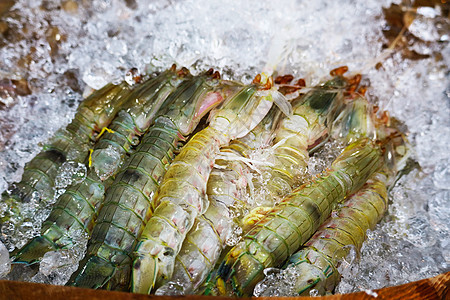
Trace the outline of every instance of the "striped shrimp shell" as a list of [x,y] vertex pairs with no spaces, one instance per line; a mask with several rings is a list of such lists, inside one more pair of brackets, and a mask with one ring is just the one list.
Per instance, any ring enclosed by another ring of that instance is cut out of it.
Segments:
[[206,73],[183,82],[178,87],[168,98],[169,105],[156,117],[155,123],[144,136],[140,144],[127,160],[113,183],[106,192],[105,201],[101,208],[88,245],[87,253],[81,262],[79,268],[71,277],[68,284],[83,287],[117,289],[127,289],[130,271],[131,255],[144,226],[151,214],[151,202],[160,181],[179,146],[180,141],[194,129],[201,118],[211,107],[221,101],[222,93],[214,90],[218,80],[216,75],[212,76],[212,70]]
[[[93,220],[96,216],[101,203],[103,201],[105,188],[104,181],[116,173],[121,163],[129,152],[134,139],[147,130],[150,123],[168,95],[179,83],[185,76],[181,76],[179,81],[175,81],[178,76],[174,70],[169,70],[153,79],[149,80],[138,87],[130,98],[135,98],[140,105],[134,106],[126,110],[122,110],[109,126],[112,131],[103,135],[95,145],[93,153],[102,152],[105,148],[114,150],[122,155],[115,158],[114,168],[108,167],[108,174],[102,173],[100,177],[99,170],[94,168],[95,164],[89,169],[86,177],[81,183],[69,186],[56,202],[48,218],[44,221],[41,231],[41,235],[34,238],[15,255],[14,262],[31,264],[37,262],[48,251],[71,247],[71,237],[73,232],[80,229],[90,235],[93,225]],[[137,118],[145,119],[140,122],[145,126],[137,126]],[[97,160],[107,160],[100,157],[106,153],[101,153],[96,156]]]

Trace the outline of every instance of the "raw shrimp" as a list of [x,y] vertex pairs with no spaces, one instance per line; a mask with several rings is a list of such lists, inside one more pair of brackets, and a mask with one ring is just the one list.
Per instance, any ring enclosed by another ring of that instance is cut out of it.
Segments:
[[[39,261],[46,252],[73,246],[71,239],[72,232],[80,229],[90,235],[93,224],[93,220],[97,213],[104,196],[104,181],[116,173],[135,140],[139,141],[138,136],[144,133],[148,128],[157,112],[172,91],[185,79],[187,74],[183,68],[177,75],[174,65],[171,69],[144,83],[129,97],[136,100],[131,107],[120,112],[109,127],[111,131],[101,136],[94,148],[93,163],[86,177],[81,183],[69,186],[56,202],[49,216],[44,222],[39,235],[27,244],[15,255],[14,263],[23,263],[32,264]],[[114,155],[114,161],[109,161],[111,157],[111,151]]]
[[350,253],[351,249],[359,250],[366,237],[366,230],[374,228],[386,211],[388,202],[387,193],[388,175],[383,172],[378,172],[371,177],[362,189],[348,199],[333,215],[329,220],[322,225],[311,239],[296,253],[291,256],[286,269],[280,272],[297,275],[289,277],[295,280],[288,282],[281,282],[276,286],[269,284],[265,279],[255,287],[255,296],[270,296],[277,293],[280,287],[287,286],[291,295],[309,295],[310,290],[315,289],[321,295],[332,291],[341,278],[337,269],[338,263]]
[[[282,270],[283,274],[297,274],[290,277],[296,280],[288,282],[281,282],[277,287],[267,284],[266,280],[259,283],[255,289],[255,296],[269,296],[276,293],[286,285],[291,295],[309,295],[310,290],[315,289],[317,293],[322,295],[328,292],[332,292],[340,279],[340,275],[337,269],[338,265],[349,253],[352,249],[359,251],[365,239],[367,230],[375,227],[387,210],[388,200],[388,193],[387,188],[394,183],[395,179],[403,168],[405,161],[409,156],[408,145],[406,138],[398,134],[394,128],[388,127],[372,117],[372,113],[367,101],[361,95],[356,95],[335,123],[336,136],[349,142],[356,140],[366,133],[375,133],[385,140],[385,152],[382,171],[374,174],[368,181],[362,189],[348,199],[319,229],[309,241],[296,253],[290,257],[286,270]],[[376,123],[376,132],[372,130]]]
[[302,182],[302,178],[306,172],[307,164],[309,156],[308,150],[326,137],[330,129],[330,126],[338,111],[342,107],[344,89],[348,83],[343,76],[337,76],[332,79],[319,86],[315,87],[305,95],[293,100],[294,114],[281,122],[280,128],[277,132],[274,141],[274,166],[270,169],[271,177],[267,184],[265,198],[262,204],[266,206],[271,206],[290,189]]
[[89,242],[86,255],[82,260],[78,269],[72,276],[68,284],[83,287],[117,289],[127,289],[128,285],[131,261],[131,253],[143,228],[151,214],[150,206],[154,194],[159,185],[160,180],[166,171],[167,165],[172,161],[175,151],[180,147],[179,143],[194,130],[201,118],[212,108],[224,99],[224,94],[233,89],[234,85],[219,88],[219,75],[211,70],[204,74],[183,82],[168,98],[168,105],[164,113],[158,115],[154,124],[144,136],[140,144],[127,160],[113,183],[106,192],[105,200],[101,208]]
[[180,251],[177,256],[171,281],[161,287],[156,291],[156,295],[169,294],[191,294],[205,279],[214,266],[228,238],[232,236],[234,231],[239,231],[240,225],[233,223],[233,217],[243,213],[238,211],[246,207],[243,199],[247,189],[247,181],[252,179],[245,175],[249,173],[248,166],[239,159],[248,157],[248,152],[260,147],[267,147],[273,138],[273,133],[282,114],[280,110],[275,106],[251,132],[242,138],[231,141],[230,145],[220,149],[220,158],[216,159],[213,169],[208,180],[206,194],[210,203],[206,212],[196,218],[194,225],[187,235]]
[[271,151],[270,159],[271,165],[266,167],[262,166],[259,171],[265,176],[254,177],[252,183],[254,187],[253,191],[249,196],[249,207],[255,209],[243,219],[242,224],[245,231],[260,219],[264,213],[295,187],[302,183],[307,172],[307,166],[309,158],[309,150],[326,139],[330,131],[332,123],[343,106],[344,90],[348,85],[348,81],[341,74],[314,88],[306,94],[292,101],[293,114],[281,121],[280,127],[276,132]]
[[228,144],[230,140],[244,136],[259,123],[268,112],[274,101],[284,108],[288,115],[291,111],[290,105],[278,91],[272,89],[270,81],[264,86],[257,82],[245,87],[238,93],[227,100],[221,108],[214,111],[210,114],[210,122],[209,126],[195,135],[183,148],[168,170],[165,176],[154,202],[155,210],[153,215],[147,224],[141,236],[140,241],[136,248],[133,266],[133,272],[132,291],[142,293],[149,293],[154,286],[158,287],[165,283],[172,275],[176,256],[188,231],[192,228],[196,216],[205,212],[209,204],[205,194],[207,181],[220,147]]
[[84,162],[89,153],[90,142],[95,139],[95,135],[103,128],[108,126],[117,113],[129,99],[131,89],[125,81],[118,85],[109,84],[94,93],[83,101],[78,108],[73,121],[66,128],[58,130],[55,134],[44,146],[42,152],[25,165],[22,180],[7,191],[2,194],[2,203],[6,204],[4,214],[1,218],[0,226],[4,226],[8,222],[12,222],[16,228],[25,221],[20,211],[20,203],[33,201],[38,204],[38,209],[45,208],[54,199],[54,181],[62,164],[67,161]]

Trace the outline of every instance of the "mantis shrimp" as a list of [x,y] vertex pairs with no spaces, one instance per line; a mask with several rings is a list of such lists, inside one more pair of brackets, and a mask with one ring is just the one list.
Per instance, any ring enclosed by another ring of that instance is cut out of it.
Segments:
[[[177,72],[174,65],[171,69],[144,83],[130,95],[130,100],[136,99],[129,108],[120,111],[117,117],[111,122],[110,131],[101,136],[94,148],[92,158],[92,165],[88,172],[86,177],[81,183],[68,187],[64,193],[57,200],[48,218],[44,221],[40,235],[34,238],[15,254],[14,262],[32,264],[38,262],[46,252],[73,246],[71,239],[72,232],[80,229],[90,235],[93,226],[93,222],[104,196],[104,181],[116,174],[120,166],[135,140],[147,130],[160,107],[166,105],[165,101],[170,93],[187,77],[188,71],[184,69]],[[110,151],[117,154],[112,163],[109,155]]]
[[49,141],[44,145],[43,150],[38,155],[25,165],[23,176],[21,181],[13,185],[13,188],[9,191],[2,194],[2,202],[7,205],[5,213],[1,218],[0,226],[2,226],[14,216],[15,224],[24,222],[19,203],[32,201],[36,202],[41,209],[54,199],[54,181],[57,175],[59,169],[65,161],[83,162],[88,155],[90,142],[95,139],[95,135],[103,128],[109,125],[111,121],[122,107],[129,99],[131,89],[125,81],[118,85],[108,84],[94,93],[83,101],[78,108],[73,120],[66,128],[59,129]]
[[146,225],[135,251],[135,259],[133,263],[132,291],[142,293],[149,293],[154,286],[158,287],[165,283],[172,275],[175,259],[180,249],[185,236],[192,227],[196,216],[205,212],[209,204],[205,196],[207,181],[216,157],[221,146],[227,145],[231,140],[244,136],[260,122],[270,109],[273,102],[277,103],[286,113],[290,115],[290,106],[279,92],[272,89],[272,85],[269,79],[265,85],[260,84],[258,77],[254,83],[241,89],[236,95],[227,99],[220,108],[211,112],[209,126],[196,134],[191,139],[183,148],[180,153],[172,163],[165,176],[154,202],[155,212]]
[[[384,153],[383,143],[366,137],[373,135],[351,128],[343,127],[349,132],[348,141],[353,141],[343,151],[332,164],[327,173],[296,189],[279,203],[251,228],[240,243],[230,250],[216,271],[211,276],[204,289],[205,294],[235,295],[240,296],[251,295],[254,287],[263,277],[264,268],[279,266],[301,246],[317,229],[326,219],[335,205],[360,189],[372,174],[376,172],[383,166]],[[342,120],[342,124],[363,124],[356,119],[365,120],[367,110],[361,109],[343,115],[348,119]]]
[[[362,188],[342,204],[301,249],[290,257],[285,270],[280,271],[284,274],[289,274],[296,280],[288,282],[281,282],[276,288],[267,284],[267,279],[260,282],[255,288],[255,296],[268,296],[279,292],[285,285],[292,295],[309,295],[310,290],[315,289],[319,295],[333,291],[340,279],[340,275],[337,269],[339,264],[349,253],[352,247],[358,251],[361,247],[365,239],[367,229],[374,229],[375,225],[379,222],[387,210],[388,204],[388,187],[393,184],[409,155],[406,139],[393,129],[387,127],[383,124],[378,124],[377,134],[387,140],[385,154],[381,171],[374,173]],[[348,141],[353,140],[363,132],[371,132],[373,122],[365,100],[358,96],[349,105],[347,109],[341,114],[337,131],[342,139],[344,135]],[[352,114],[360,114],[355,119]],[[393,132],[387,136],[389,131]]]
[[68,284],[80,287],[118,289],[126,289],[128,285],[131,261],[131,254],[144,227],[151,214],[151,201],[160,181],[179,146],[180,142],[193,131],[200,120],[207,112],[223,100],[225,95],[233,90],[234,85],[218,88],[219,78],[218,72],[213,73],[212,69],[203,74],[182,82],[167,100],[168,105],[163,113],[158,114],[153,125],[144,136],[140,144],[127,160],[112,184],[107,191],[89,242],[86,255],[81,261],[78,269],[72,276]]
[[269,209],[285,194],[301,183],[306,172],[309,155],[309,150],[325,139],[329,132],[332,123],[342,108],[344,90],[348,85],[348,80],[341,75],[346,71],[346,67],[330,71],[336,77],[316,87],[306,94],[297,98],[292,101],[293,115],[282,120],[274,139],[272,160],[273,165],[268,168],[269,178],[268,183],[255,180],[253,183],[257,192],[250,195],[250,199],[257,197],[263,199],[251,199],[259,206],[243,219],[244,230],[252,225]]
[[[97,142],[92,152],[91,162],[91,166],[99,177],[104,181],[114,175],[118,170],[125,156],[130,153],[131,147],[139,142],[138,138],[144,134],[153,122],[156,115],[165,109],[170,103],[166,101],[169,95],[185,80],[192,77],[186,68],[181,68],[178,72],[174,64],[172,67],[136,90],[130,98],[137,100],[129,108],[120,112],[118,117],[113,120],[109,131],[105,132],[103,137]],[[110,155],[114,151],[118,152],[112,156]]]
[[[345,78],[337,75],[335,78],[315,88],[306,95],[293,101],[293,113],[281,121],[280,128],[276,128],[280,114],[273,109],[253,131],[245,137],[235,141],[226,149],[228,155],[233,161],[233,155],[240,157],[247,157],[251,149],[260,146],[267,146],[272,140],[275,131],[275,141],[279,145],[274,151],[275,166],[270,170],[273,174],[273,178],[278,179],[291,188],[298,179],[294,179],[294,169],[306,168],[306,159],[308,155],[308,148],[327,133],[327,125],[331,123],[332,119],[329,115],[335,114],[342,102],[343,89],[346,84]],[[224,241],[228,233],[232,230],[230,216],[229,207],[238,201],[242,202],[243,195],[239,196],[236,186],[240,176],[244,173],[242,164],[232,162],[227,174],[220,170],[210,176],[207,195],[210,202],[210,206],[203,216],[197,218],[194,228],[188,235],[175,264],[174,276],[166,287],[156,292],[173,292],[177,289],[183,293],[190,293],[202,283],[216,262],[225,243]],[[269,180],[270,193],[266,193],[267,202],[273,203],[276,196],[280,197],[284,191],[280,183],[270,183],[276,180]],[[244,222],[246,227],[255,220],[255,215],[251,214]],[[250,204],[242,204],[248,208]]]
[[243,200],[247,185],[247,167],[238,158],[247,157],[248,152],[255,148],[267,146],[273,138],[273,133],[281,116],[281,111],[276,107],[272,107],[270,111],[258,125],[248,134],[242,138],[231,141],[229,145],[220,149],[220,152],[226,159],[218,158],[215,162],[215,166],[208,179],[206,194],[210,203],[205,213],[197,217],[191,230],[187,235],[180,251],[177,256],[171,281],[162,286],[156,291],[156,295],[167,294],[190,294],[204,281],[218,259],[222,249],[225,245],[227,238],[239,227],[233,224],[232,217],[235,213],[231,207],[236,205],[245,206]]
[[340,278],[337,268],[338,262],[349,254],[352,244],[356,249],[360,249],[365,238],[366,231],[373,228],[387,210],[387,189],[388,177],[386,172],[379,172],[374,174],[360,190],[343,204],[328,221],[323,224],[309,241],[296,253],[290,257],[286,270],[281,271],[296,274],[294,282],[282,282],[276,287],[269,286],[264,279],[255,288],[255,296],[268,296],[280,289],[280,285],[289,285],[289,289],[293,295],[308,295],[312,289],[316,289],[320,295],[333,290]]

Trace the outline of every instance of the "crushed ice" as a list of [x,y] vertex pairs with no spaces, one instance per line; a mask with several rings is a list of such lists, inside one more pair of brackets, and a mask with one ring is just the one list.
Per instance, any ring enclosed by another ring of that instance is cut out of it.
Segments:
[[8,250],[5,245],[1,242],[0,243],[0,278],[2,278],[4,277],[10,272],[11,264]]
[[87,170],[84,164],[72,161],[65,161],[62,165],[58,170],[57,176],[55,180],[55,187],[58,189],[63,189],[68,186],[74,184],[80,183],[85,179]]
[[[0,17],[0,79],[25,80],[32,94],[21,94],[8,90],[4,101],[0,101],[0,191],[6,190],[9,184],[20,180],[24,164],[40,151],[40,147],[57,129],[70,121],[83,94],[108,82],[123,79],[127,70],[134,68],[147,72],[166,68],[175,62],[199,70],[215,66],[226,79],[232,78],[249,83],[258,72],[276,70],[281,74],[289,73],[306,79],[307,87],[317,84],[332,68],[346,64],[352,72],[361,72],[369,84],[368,97],[404,124],[421,168],[403,177],[393,191],[388,215],[369,236],[361,251],[360,261],[343,270],[343,279],[337,290],[341,293],[375,289],[430,277],[449,270],[450,256],[449,220],[450,216],[450,173],[448,149],[450,133],[450,111],[448,69],[449,55],[448,22],[439,6],[420,7],[408,31],[417,41],[404,46],[420,55],[421,59],[406,59],[397,51],[374,68],[386,42],[381,30],[389,28],[382,16],[384,7],[391,5],[391,1],[245,1],[221,2],[190,0],[180,2],[164,0],[148,2],[143,0],[129,1],[108,0],[84,1],[38,1],[17,0],[14,7]],[[26,223],[27,229],[16,230],[14,222],[2,227],[2,235],[7,237],[5,247],[9,250],[19,247],[37,233],[48,212],[34,212],[32,203],[22,208],[34,221]],[[63,283],[56,270],[65,268],[63,260],[54,257],[51,264],[42,266],[43,282]],[[5,250],[0,244],[0,273],[9,268]],[[311,173],[319,173],[324,166],[312,159],[310,163]],[[52,282],[44,274],[57,274]]]
[[29,280],[33,282],[39,282],[57,285],[64,285],[69,280],[70,276],[78,267],[79,260],[84,256],[87,239],[85,232],[79,230],[71,234],[71,242],[73,243],[73,247],[56,251],[47,252],[42,259],[39,268],[39,272]]

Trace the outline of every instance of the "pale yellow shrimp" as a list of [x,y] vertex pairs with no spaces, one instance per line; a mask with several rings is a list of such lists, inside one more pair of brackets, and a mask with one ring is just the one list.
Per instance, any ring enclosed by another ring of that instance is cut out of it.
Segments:
[[[155,212],[145,227],[136,250],[136,257],[134,261],[132,291],[142,293],[149,293],[154,286],[160,286],[171,278],[176,257],[187,233],[192,227],[196,216],[205,212],[209,204],[206,197],[206,185],[220,147],[228,144],[230,140],[244,136],[260,122],[267,113],[274,102],[284,98],[275,90],[268,89],[257,82],[241,89],[237,94],[225,101],[222,107],[210,113],[210,125],[195,135],[185,146],[171,165],[165,176],[155,201]],[[287,102],[286,106],[290,108]]]

